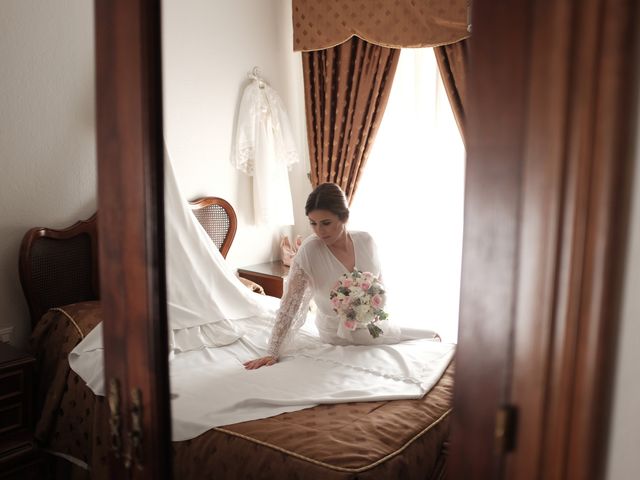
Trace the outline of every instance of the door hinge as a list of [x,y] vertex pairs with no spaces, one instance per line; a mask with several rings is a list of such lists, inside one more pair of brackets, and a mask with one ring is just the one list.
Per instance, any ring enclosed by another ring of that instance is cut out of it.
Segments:
[[143,457],[142,453],[143,445],[142,406],[142,391],[138,388],[133,388],[131,391],[131,429],[128,433],[128,448],[124,455],[124,466],[128,469],[134,466],[141,470],[143,469]]
[[109,384],[108,399],[109,409],[110,447],[115,457],[120,459],[122,447],[121,429],[120,394],[119,383],[117,379],[111,377]]
[[494,435],[495,447],[497,453],[506,453],[514,450],[517,426],[517,410],[515,406],[511,405],[504,405],[497,409]]

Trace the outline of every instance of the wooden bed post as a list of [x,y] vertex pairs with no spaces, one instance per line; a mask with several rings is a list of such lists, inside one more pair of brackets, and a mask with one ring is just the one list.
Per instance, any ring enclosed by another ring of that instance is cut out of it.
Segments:
[[168,373],[168,345],[165,275],[163,183],[163,131],[161,65],[160,0],[95,0],[98,179],[98,218],[101,300],[104,308],[105,382],[106,399],[111,411],[109,468],[111,478],[140,478],[171,479],[171,442]]

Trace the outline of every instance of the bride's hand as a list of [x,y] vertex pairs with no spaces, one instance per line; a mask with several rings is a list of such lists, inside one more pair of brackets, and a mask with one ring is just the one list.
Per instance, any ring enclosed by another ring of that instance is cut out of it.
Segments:
[[266,356],[254,360],[248,361],[243,364],[245,368],[250,370],[253,369],[257,369],[263,366],[269,366],[273,365],[278,362],[278,358],[273,356]]

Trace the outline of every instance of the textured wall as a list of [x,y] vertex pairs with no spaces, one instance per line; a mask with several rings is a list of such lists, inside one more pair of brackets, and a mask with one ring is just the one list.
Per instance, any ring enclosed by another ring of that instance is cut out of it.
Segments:
[[[14,327],[13,344],[24,344],[28,335],[28,312],[18,280],[18,250],[23,233],[32,226],[64,227],[77,220],[91,215],[96,209],[95,103],[93,2],[86,0],[2,0],[0,20],[0,64],[2,68],[0,96],[0,309],[0,329]],[[252,225],[251,180],[233,169],[229,160],[233,130],[241,89],[245,85],[247,72],[256,64],[285,101],[300,145],[306,145],[300,60],[291,47],[291,6],[289,0],[238,0],[231,2],[200,0],[163,0],[163,66],[166,138],[184,193],[190,197],[213,195],[224,197],[236,208],[239,217],[238,234],[228,257],[231,263],[238,266],[267,261],[278,257],[277,241],[281,232],[289,232],[290,228],[259,228]],[[304,218],[301,205],[310,189],[306,178],[307,164],[305,160],[290,173],[297,218]]]
[[0,97],[0,309],[0,327],[14,326],[13,343],[24,344],[29,331],[27,309],[18,280],[18,253],[20,241],[25,231],[32,226],[64,227],[74,220],[88,217],[95,211],[96,171],[94,102],[93,5],[91,1],[65,0],[43,2],[39,0],[2,0],[0,20],[0,63],[2,67]]
[[[253,226],[252,179],[238,171],[230,164],[230,155],[240,97],[248,81],[247,74],[257,65],[263,76],[280,95],[287,109],[299,147],[306,144],[301,63],[300,54],[292,51],[291,4],[289,0],[235,0],[231,2],[213,2],[205,0],[163,0],[163,39],[165,131],[168,148],[183,192],[189,199],[205,195],[219,196],[228,200],[235,208],[239,222],[236,238],[227,258],[234,265],[241,266],[279,258],[278,242],[280,233],[290,233],[290,228]],[[310,189],[306,174],[308,170],[305,147],[304,158],[290,173],[297,224],[304,223],[304,201]]]

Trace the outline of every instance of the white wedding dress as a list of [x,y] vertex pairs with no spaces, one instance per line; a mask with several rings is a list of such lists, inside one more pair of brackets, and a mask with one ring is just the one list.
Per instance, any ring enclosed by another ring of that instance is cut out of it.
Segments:
[[[317,307],[316,325],[321,341],[335,345],[359,345],[390,344],[405,340],[421,338],[434,338],[435,332],[429,330],[409,329],[401,329],[393,322],[393,318],[377,323],[384,332],[379,337],[373,338],[366,328],[359,328],[354,331],[345,328],[334,311],[330,301],[330,291],[343,274],[350,272],[334,255],[322,240],[315,235],[311,235],[303,243],[294,258],[287,280],[286,288],[269,343],[269,354],[278,357],[285,345],[306,320],[309,304],[312,297]],[[375,277],[381,278],[381,267],[375,243],[370,235],[365,232],[354,231],[349,233],[353,242],[355,257],[355,269],[372,273]]]
[[[417,340],[370,348],[351,345],[374,341],[364,329],[362,338],[347,336],[353,332],[340,332],[329,305],[329,289],[346,270],[317,237],[311,236],[301,247],[292,266],[287,292],[276,315],[278,299],[253,293],[239,281],[192,214],[181,194],[168,156],[166,160],[165,194],[168,310],[170,335],[170,369],[172,432],[174,441],[191,439],[213,427],[263,418],[324,403],[385,400],[422,397],[438,381],[452,358],[456,346],[425,340]],[[101,322],[74,348],[69,357],[70,366],[96,395],[105,395],[102,331]],[[353,232],[357,268],[379,274],[379,264],[374,244],[369,234]],[[282,351],[281,361],[268,368],[245,370],[243,363],[267,354]],[[316,299],[319,331],[324,344],[308,325],[297,331],[304,322],[312,295]],[[402,329],[399,336],[384,325],[385,333],[379,342],[390,343],[410,337]],[[418,337],[429,338],[429,332],[421,332]],[[283,349],[290,338],[294,340]]]

